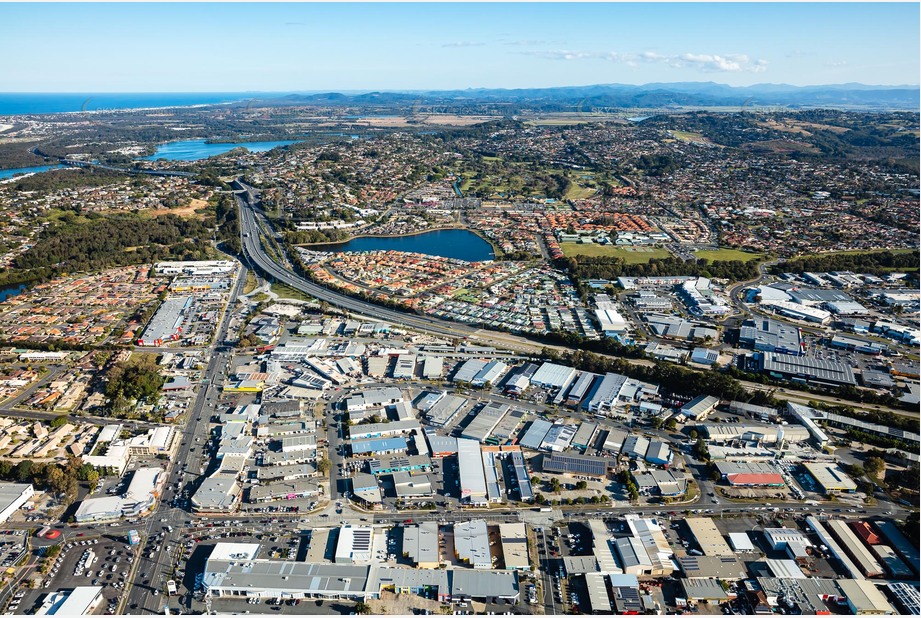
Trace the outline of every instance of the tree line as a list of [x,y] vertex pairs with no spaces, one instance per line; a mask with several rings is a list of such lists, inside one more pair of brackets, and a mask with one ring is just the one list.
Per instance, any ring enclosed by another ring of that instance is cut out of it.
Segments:
[[[23,483],[31,483],[37,490],[49,492],[61,497],[64,504],[68,505],[74,502],[78,495],[78,483],[82,481],[95,484],[100,476],[100,471],[90,464],[83,463],[81,459],[71,456],[63,463],[50,463],[38,462],[26,459],[14,464],[8,460],[0,460],[0,478],[4,481]],[[109,470],[101,470],[108,474]]]
[[893,269],[917,270],[921,256],[918,249],[905,253],[894,253],[888,250],[864,253],[838,253],[819,255],[803,256],[774,265],[771,269],[772,274],[814,272],[847,271],[877,275],[884,275]]
[[727,279],[731,281],[744,281],[754,279],[759,275],[757,261],[711,261],[704,259],[693,261],[685,261],[675,257],[659,258],[650,259],[648,263],[628,264],[624,258],[612,256],[570,256],[557,260],[557,266],[568,269],[571,274],[581,280],[592,279],[602,279],[611,280],[620,277],[665,276],[701,276],[711,278]]

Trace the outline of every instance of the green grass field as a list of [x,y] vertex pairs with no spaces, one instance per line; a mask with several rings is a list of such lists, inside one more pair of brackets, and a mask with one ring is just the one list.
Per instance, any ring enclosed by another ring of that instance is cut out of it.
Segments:
[[606,245],[571,243],[561,243],[560,246],[565,255],[569,256],[582,255],[591,257],[602,256],[622,257],[627,264],[636,264],[645,263],[654,258],[665,258],[671,255],[664,249],[653,247],[643,247],[629,248]]
[[746,252],[734,249],[720,249],[716,250],[703,250],[695,252],[696,257],[707,259],[710,261],[745,261],[760,260],[764,258],[764,254]]
[[285,284],[279,283],[273,283],[270,289],[281,298],[308,301],[316,300],[311,297]]

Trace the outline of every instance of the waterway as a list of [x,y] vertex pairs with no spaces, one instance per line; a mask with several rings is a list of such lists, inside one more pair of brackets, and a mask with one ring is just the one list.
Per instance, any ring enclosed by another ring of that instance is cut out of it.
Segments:
[[0,170],[0,180],[11,178],[16,175],[23,174],[28,174],[44,172],[53,169],[57,169],[63,167],[62,165],[52,165],[48,166],[43,166],[20,168]]
[[12,297],[20,294],[27,289],[28,286],[25,284],[15,284],[7,286],[3,287],[0,287],[0,303]]
[[310,246],[312,250],[335,252],[360,252],[388,250],[417,253],[434,256],[458,259],[473,262],[494,259],[494,253],[491,245],[480,237],[469,231],[461,229],[448,229],[403,236],[379,237],[359,237],[343,243]]
[[251,152],[265,152],[277,147],[290,145],[296,143],[295,141],[277,141],[230,143],[209,143],[203,139],[170,142],[159,146],[154,154],[142,160],[156,160],[163,159],[171,161],[195,161],[223,154],[241,146]]

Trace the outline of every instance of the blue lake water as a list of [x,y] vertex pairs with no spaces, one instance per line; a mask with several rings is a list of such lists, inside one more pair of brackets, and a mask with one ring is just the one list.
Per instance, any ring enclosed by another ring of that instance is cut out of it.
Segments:
[[284,146],[296,143],[295,141],[278,141],[235,143],[208,143],[203,139],[197,140],[186,140],[166,143],[158,147],[154,155],[144,158],[144,160],[155,160],[164,159],[172,161],[194,161],[226,153],[235,148],[242,147],[252,152],[264,152],[280,146]]
[[336,252],[355,251],[353,252],[387,250],[417,253],[434,256],[459,259],[471,262],[495,259],[491,244],[468,230],[453,229],[451,230],[440,230],[413,235],[388,237],[364,237],[356,238],[344,243],[311,246],[310,249],[322,251]]
[[37,173],[60,168],[64,166],[60,165],[53,165],[51,166],[42,166],[22,168],[0,170],[0,179],[7,179],[19,174]]
[[18,284],[4,287],[0,287],[0,302],[2,302],[9,298],[20,294],[27,289],[27,284]]
[[252,98],[254,94],[236,93],[37,93],[0,93],[0,115],[36,114],[123,109],[172,107],[227,103]]

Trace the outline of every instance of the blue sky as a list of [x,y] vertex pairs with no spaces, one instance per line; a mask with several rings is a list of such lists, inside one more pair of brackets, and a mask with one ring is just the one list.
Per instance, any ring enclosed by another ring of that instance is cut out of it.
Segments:
[[585,84],[708,81],[737,85],[784,83],[799,85],[857,82],[869,84],[919,84],[919,3],[865,3],[724,3],[702,4],[629,3],[311,4],[110,4],[0,4],[0,90],[7,92],[207,92],[550,87]]

